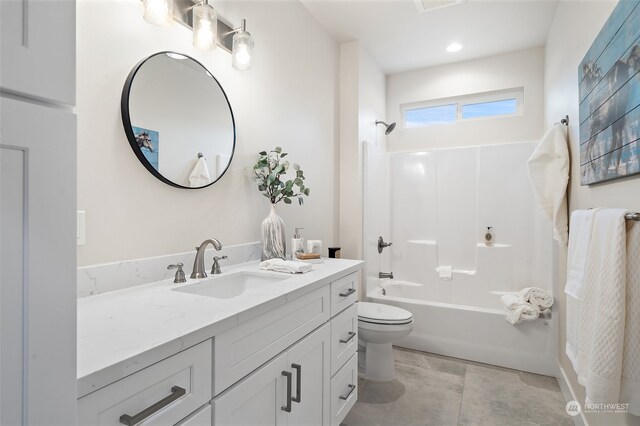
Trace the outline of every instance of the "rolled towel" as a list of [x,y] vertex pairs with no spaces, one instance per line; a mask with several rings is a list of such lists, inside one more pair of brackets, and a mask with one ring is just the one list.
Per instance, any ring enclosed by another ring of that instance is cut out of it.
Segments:
[[312,265],[308,263],[302,262],[288,261],[278,258],[266,260],[260,263],[260,268],[264,270],[294,274],[295,273],[304,273],[309,271],[312,269]]
[[543,289],[535,287],[528,287],[521,290],[518,294],[518,296],[522,302],[526,302],[530,303],[535,306],[540,310],[544,310],[549,308],[554,304],[554,299],[552,295],[547,291]]
[[522,302],[518,296],[510,294],[501,296],[501,300],[505,307],[507,315],[506,320],[513,325],[518,324],[524,321],[532,321],[537,319],[540,312],[537,307],[527,302]]

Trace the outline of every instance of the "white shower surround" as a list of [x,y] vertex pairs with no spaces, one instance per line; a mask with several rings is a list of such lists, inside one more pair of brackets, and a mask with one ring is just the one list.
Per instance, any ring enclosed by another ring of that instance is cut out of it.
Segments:
[[[543,374],[556,375],[557,328],[554,311],[551,319],[512,326],[507,321],[498,296],[504,292],[514,292],[528,286],[541,287],[552,292],[552,227],[539,214],[527,179],[526,162],[535,147],[535,142],[385,154],[378,148],[367,146],[365,166],[377,165],[378,178],[371,170],[365,170],[369,185],[381,186],[380,165],[385,157],[388,169],[388,208],[367,208],[365,215],[366,247],[385,218],[389,225],[385,234],[394,244],[381,255],[372,250],[365,250],[367,269],[367,299],[404,308],[414,313],[415,329],[409,336],[398,342],[400,346]],[[453,280],[440,280],[436,270],[437,266],[453,266]],[[487,225],[495,228],[494,246],[485,246],[483,236]],[[377,272],[394,272],[395,280],[378,280]],[[374,200],[364,200],[369,207],[373,207]]]

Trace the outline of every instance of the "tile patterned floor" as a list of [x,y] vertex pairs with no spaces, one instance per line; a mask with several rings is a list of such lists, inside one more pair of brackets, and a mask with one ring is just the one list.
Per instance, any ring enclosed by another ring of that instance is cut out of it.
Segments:
[[419,426],[434,425],[438,426],[461,425],[497,426],[534,425],[573,425],[571,418],[565,413],[565,403],[555,378],[416,351],[395,348],[397,378],[390,382],[375,382],[359,379],[358,401],[344,421],[343,426]]

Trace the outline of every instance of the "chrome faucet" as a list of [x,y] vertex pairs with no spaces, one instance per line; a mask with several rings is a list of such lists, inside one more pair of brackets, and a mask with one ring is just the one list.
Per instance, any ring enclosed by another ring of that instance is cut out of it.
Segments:
[[381,279],[385,278],[394,279],[393,272],[388,272],[390,273],[384,272],[379,272],[379,278]]
[[192,273],[189,277],[193,279],[203,278],[207,277],[207,273],[205,272],[204,259],[205,252],[206,248],[211,243],[217,251],[222,250],[222,245],[216,238],[205,240],[200,246],[196,247],[196,251],[197,250]]

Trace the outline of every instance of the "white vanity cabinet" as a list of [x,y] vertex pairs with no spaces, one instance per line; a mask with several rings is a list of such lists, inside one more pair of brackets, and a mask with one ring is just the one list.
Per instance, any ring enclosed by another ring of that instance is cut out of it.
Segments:
[[79,425],[151,424],[185,426],[236,426],[247,425],[328,426],[339,425],[357,399],[357,345],[356,272],[343,276],[339,275],[330,282],[271,309],[256,307],[262,313],[246,313],[248,319],[241,319],[238,324],[216,334],[209,339],[80,398],[78,402]]

